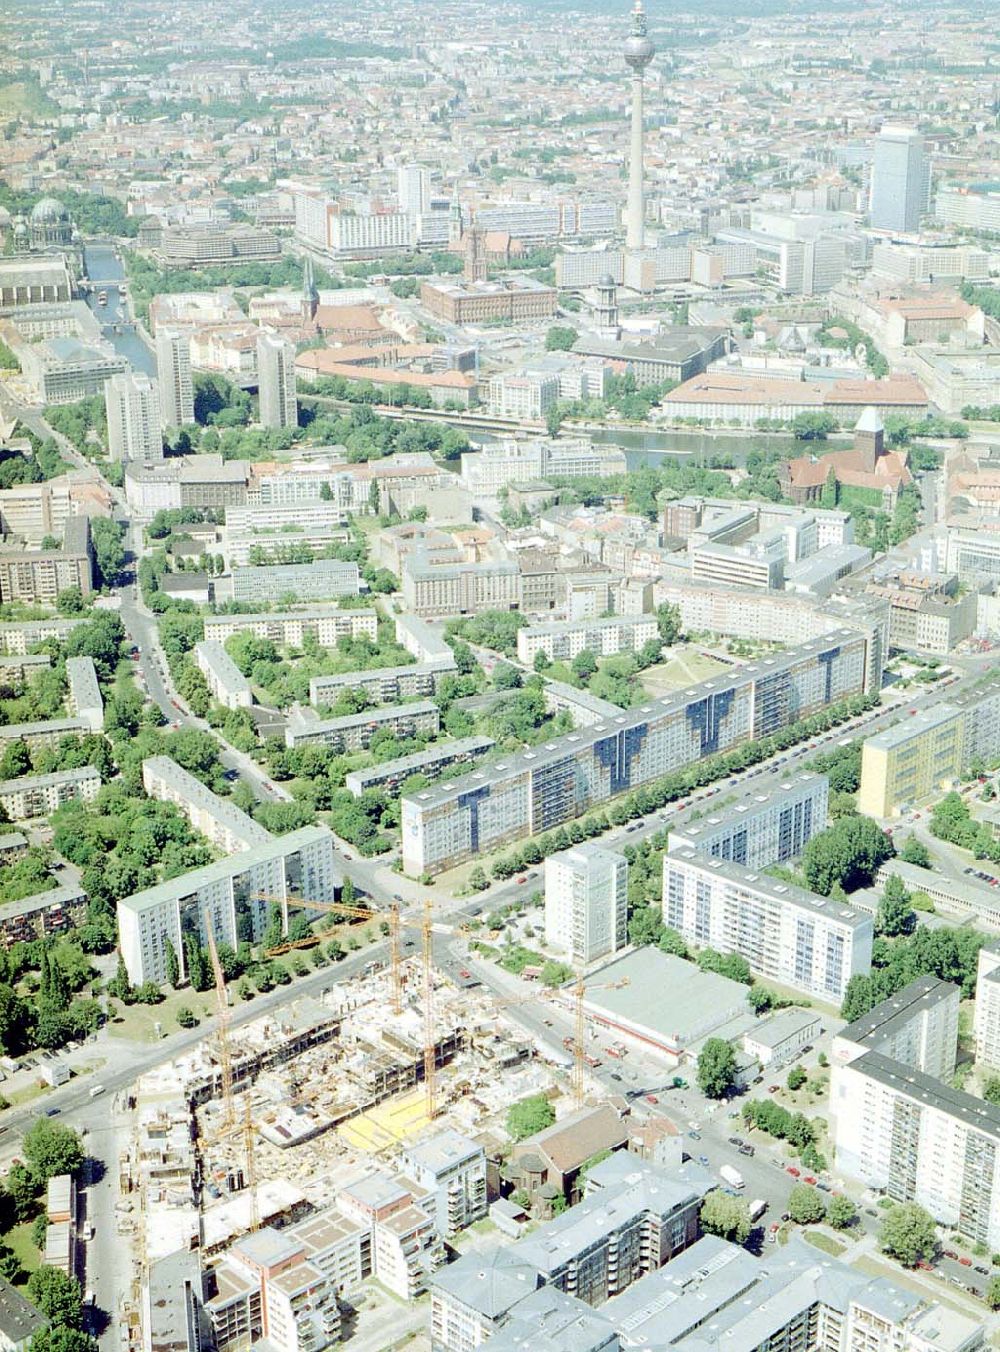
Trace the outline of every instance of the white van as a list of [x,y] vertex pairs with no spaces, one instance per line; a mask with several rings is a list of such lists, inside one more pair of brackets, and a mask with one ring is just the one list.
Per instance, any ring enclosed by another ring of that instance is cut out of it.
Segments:
[[90,1088],[89,1095],[91,1098],[95,1098],[105,1092],[105,1086],[102,1084],[96,1084]]

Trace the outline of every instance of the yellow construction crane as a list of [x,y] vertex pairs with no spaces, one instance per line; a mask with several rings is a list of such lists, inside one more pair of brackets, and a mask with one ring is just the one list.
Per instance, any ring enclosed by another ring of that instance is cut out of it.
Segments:
[[[389,926],[390,964],[393,1014],[399,1014],[402,1006],[401,965],[400,954],[400,912],[398,904],[393,903],[391,907],[383,911],[359,906],[294,897],[284,897],[263,893],[256,893],[256,900],[281,906],[285,910],[293,908],[310,910],[341,915],[351,919],[387,921]],[[266,957],[278,956],[294,949],[314,946],[318,941],[314,935],[300,940],[285,941],[267,950]]]
[[[371,920],[388,920],[389,926],[392,1001],[393,1014],[400,1014],[402,1006],[400,939],[400,908],[396,903],[387,911],[295,897],[285,898],[258,892],[255,899],[280,905]],[[436,1114],[436,1038],[434,1025],[432,943],[433,924],[431,903],[429,899],[424,902],[422,926],[424,1027],[423,1061],[427,1116],[432,1120]],[[289,941],[268,950],[268,957],[313,943],[312,939]]]
[[433,1007],[432,922],[431,899],[425,899],[423,911],[422,933],[423,945],[424,1023],[424,1069],[426,1114],[429,1120],[433,1120],[436,1114],[436,1042]]
[[251,1233],[260,1228],[260,1221],[255,1149],[255,1133],[251,1111],[250,1095],[247,1091],[245,1102],[245,1110],[243,1126],[243,1134],[247,1176],[246,1183],[250,1193],[250,1204],[251,1208],[250,1223]]
[[224,975],[222,970],[210,916],[206,912],[205,926],[210,957],[214,976],[218,1010],[218,1039],[221,1079],[221,1091],[223,1107],[223,1127],[229,1129],[234,1121],[232,1066],[229,1043],[229,1029],[230,1013]]
[[584,996],[589,991],[619,989],[631,983],[627,976],[616,982],[586,985],[582,973],[578,973],[572,992],[574,1003],[574,1018],[572,1090],[575,1106],[581,1107],[584,1099],[586,1018],[584,1007]]

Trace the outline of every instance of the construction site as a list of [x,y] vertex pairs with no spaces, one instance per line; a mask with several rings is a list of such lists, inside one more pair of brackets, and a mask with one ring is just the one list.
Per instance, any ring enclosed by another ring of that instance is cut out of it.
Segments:
[[[566,1108],[584,1101],[583,990],[548,996],[576,1021],[576,1055],[559,1054],[517,1028],[516,1005],[473,983],[452,984],[433,967],[430,910],[424,916],[422,953],[401,958],[398,922],[393,929],[389,964],[369,963],[360,973],[231,1032],[226,990],[214,951],[219,1015],[215,1032],[183,1056],[140,1078],[128,1099],[128,1143],[120,1158],[120,1231],[132,1247],[132,1281],[120,1322],[123,1351],[176,1346],[178,1325],[200,1319],[202,1332],[221,1352],[267,1337],[279,1341],[262,1308],[262,1283],[290,1264],[297,1272],[287,1314],[299,1340],[321,1347],[350,1335],[342,1318],[369,1279],[398,1300],[413,1301],[425,1291],[427,1280],[445,1260],[448,1239],[483,1217],[499,1192],[499,1162],[510,1148],[504,1120],[511,1103],[539,1093]],[[276,1297],[272,1282],[263,1306],[270,1310]]]

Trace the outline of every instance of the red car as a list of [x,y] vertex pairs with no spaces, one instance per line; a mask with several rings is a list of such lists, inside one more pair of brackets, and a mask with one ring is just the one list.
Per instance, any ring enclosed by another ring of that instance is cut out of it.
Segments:
[[658,1097],[653,1094],[647,1094],[645,1097],[647,1102],[651,1104],[658,1104]]
[[800,1171],[797,1167],[793,1166],[786,1166],[786,1172],[793,1177],[797,1178],[800,1177]]
[[527,875],[520,875],[515,879],[518,885],[524,884],[527,880]]
[[461,979],[466,980],[471,979],[471,973],[468,969],[460,969],[458,974]]
[[958,1256],[957,1252],[950,1250],[944,1250],[943,1252],[945,1257],[955,1260],[957,1260]]
[[816,1185],[817,1181],[815,1177],[806,1174],[803,1181],[807,1184],[812,1185]]
[[958,1262],[963,1266],[967,1267],[971,1267],[973,1265],[971,1259],[965,1256],[958,1257]]
[[934,1271],[933,1265],[929,1262],[925,1260],[919,1260],[917,1264],[917,1268],[927,1271]]

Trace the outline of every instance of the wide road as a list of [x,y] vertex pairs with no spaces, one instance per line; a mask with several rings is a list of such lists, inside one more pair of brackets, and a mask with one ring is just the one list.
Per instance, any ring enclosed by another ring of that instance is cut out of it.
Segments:
[[[939,702],[944,688],[951,699],[982,673],[974,671],[970,675],[947,679],[925,688],[918,695],[909,690],[902,698],[894,697],[890,706],[874,709],[729,778],[695,790],[685,798],[624,826],[613,828],[597,838],[603,846],[614,848],[638,843],[666,827],[678,813],[693,804],[708,806],[716,796],[736,796],[748,792],[768,793],[796,773],[800,772],[819,754],[829,751],[845,738],[869,737],[912,715],[909,710],[915,711]],[[531,868],[518,876],[526,880],[499,883],[459,904],[450,912],[448,919],[456,923],[506,905],[541,886],[541,869]]]

